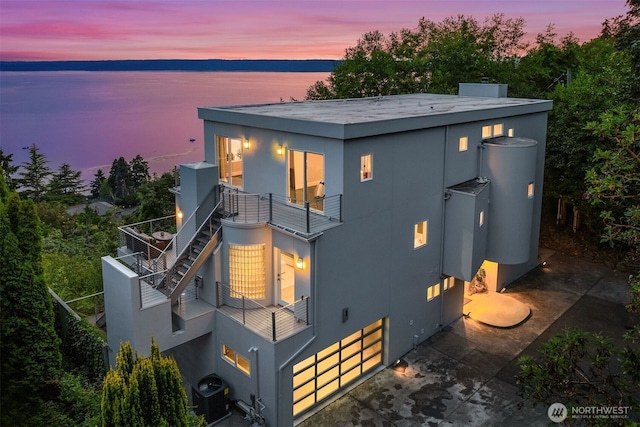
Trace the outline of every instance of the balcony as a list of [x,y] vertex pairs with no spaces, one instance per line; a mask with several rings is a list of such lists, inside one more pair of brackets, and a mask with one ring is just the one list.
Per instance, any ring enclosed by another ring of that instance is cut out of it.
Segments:
[[253,300],[246,297],[225,284],[217,282],[217,307],[218,311],[233,319],[274,342],[300,331],[307,327],[310,323],[309,318],[309,297],[304,297],[286,306],[264,306]]
[[245,193],[237,189],[226,187],[221,187],[220,195],[222,214],[222,218],[232,222],[245,223],[268,223],[274,227],[310,240],[318,236],[325,230],[340,224],[342,220],[342,195],[337,195],[319,198],[312,201],[303,201],[271,193],[257,194]]

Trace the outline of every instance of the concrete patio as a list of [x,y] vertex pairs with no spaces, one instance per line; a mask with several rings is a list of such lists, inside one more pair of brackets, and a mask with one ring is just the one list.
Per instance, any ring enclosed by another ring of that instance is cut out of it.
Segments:
[[[534,354],[541,344],[566,327],[578,327],[591,331],[600,331],[618,340],[625,331],[627,317],[623,305],[627,297],[627,274],[612,272],[601,266],[542,248],[540,261],[548,261],[511,285],[504,293],[531,307],[531,316],[521,324],[512,328],[496,328],[463,317],[401,358],[407,363],[404,369],[386,368],[347,392],[297,425],[304,427],[331,426],[415,426],[426,425],[453,426],[463,425],[478,426],[548,426],[552,424],[547,415],[547,407],[539,406],[535,407],[525,402],[523,409],[516,408],[519,401],[515,377],[518,371],[517,360],[522,354]],[[217,425],[224,426],[249,426],[239,413]]]

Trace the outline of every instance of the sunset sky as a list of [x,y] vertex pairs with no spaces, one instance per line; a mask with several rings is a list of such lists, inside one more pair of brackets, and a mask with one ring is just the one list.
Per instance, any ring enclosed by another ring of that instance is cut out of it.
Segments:
[[364,33],[377,30],[385,34],[405,28],[415,28],[421,16],[435,22],[460,14],[471,15],[480,21],[496,13],[504,13],[506,18],[525,18],[527,38],[532,39],[552,23],[560,37],[571,31],[583,42],[598,36],[603,19],[626,14],[625,0],[414,0],[294,0],[62,0],[0,0],[0,60],[90,60],[113,59],[203,59],[212,58],[235,59],[341,59],[346,48],[353,46]]

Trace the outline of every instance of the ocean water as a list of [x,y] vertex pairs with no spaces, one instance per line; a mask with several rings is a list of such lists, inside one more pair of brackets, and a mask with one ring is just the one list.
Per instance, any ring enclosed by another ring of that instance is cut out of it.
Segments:
[[73,169],[82,171],[84,179],[89,182],[99,168],[108,175],[113,159],[123,156],[128,161],[139,154],[149,163],[150,172],[160,174],[170,170],[177,164],[203,160],[203,125],[197,114],[197,107],[262,103],[303,99],[309,86],[328,77],[329,73],[231,72],[0,72],[0,147],[4,152],[13,154],[13,164],[20,165],[28,160],[28,147],[35,143],[48,160],[48,166],[55,171],[65,161]]

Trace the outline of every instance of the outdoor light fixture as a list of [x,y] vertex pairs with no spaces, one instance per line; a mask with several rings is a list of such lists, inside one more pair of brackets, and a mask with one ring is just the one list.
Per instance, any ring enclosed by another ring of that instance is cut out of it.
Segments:
[[251,145],[249,140],[248,139],[244,139],[243,143],[243,147],[246,149],[249,149]]
[[183,212],[181,210],[177,210],[176,216],[177,214],[178,219],[182,219],[183,217]]
[[303,258],[300,258],[300,257],[296,260],[296,264],[297,268],[302,269],[304,268],[304,262]]
[[277,154],[281,156],[285,155],[284,154],[284,148],[280,143],[277,148]]

